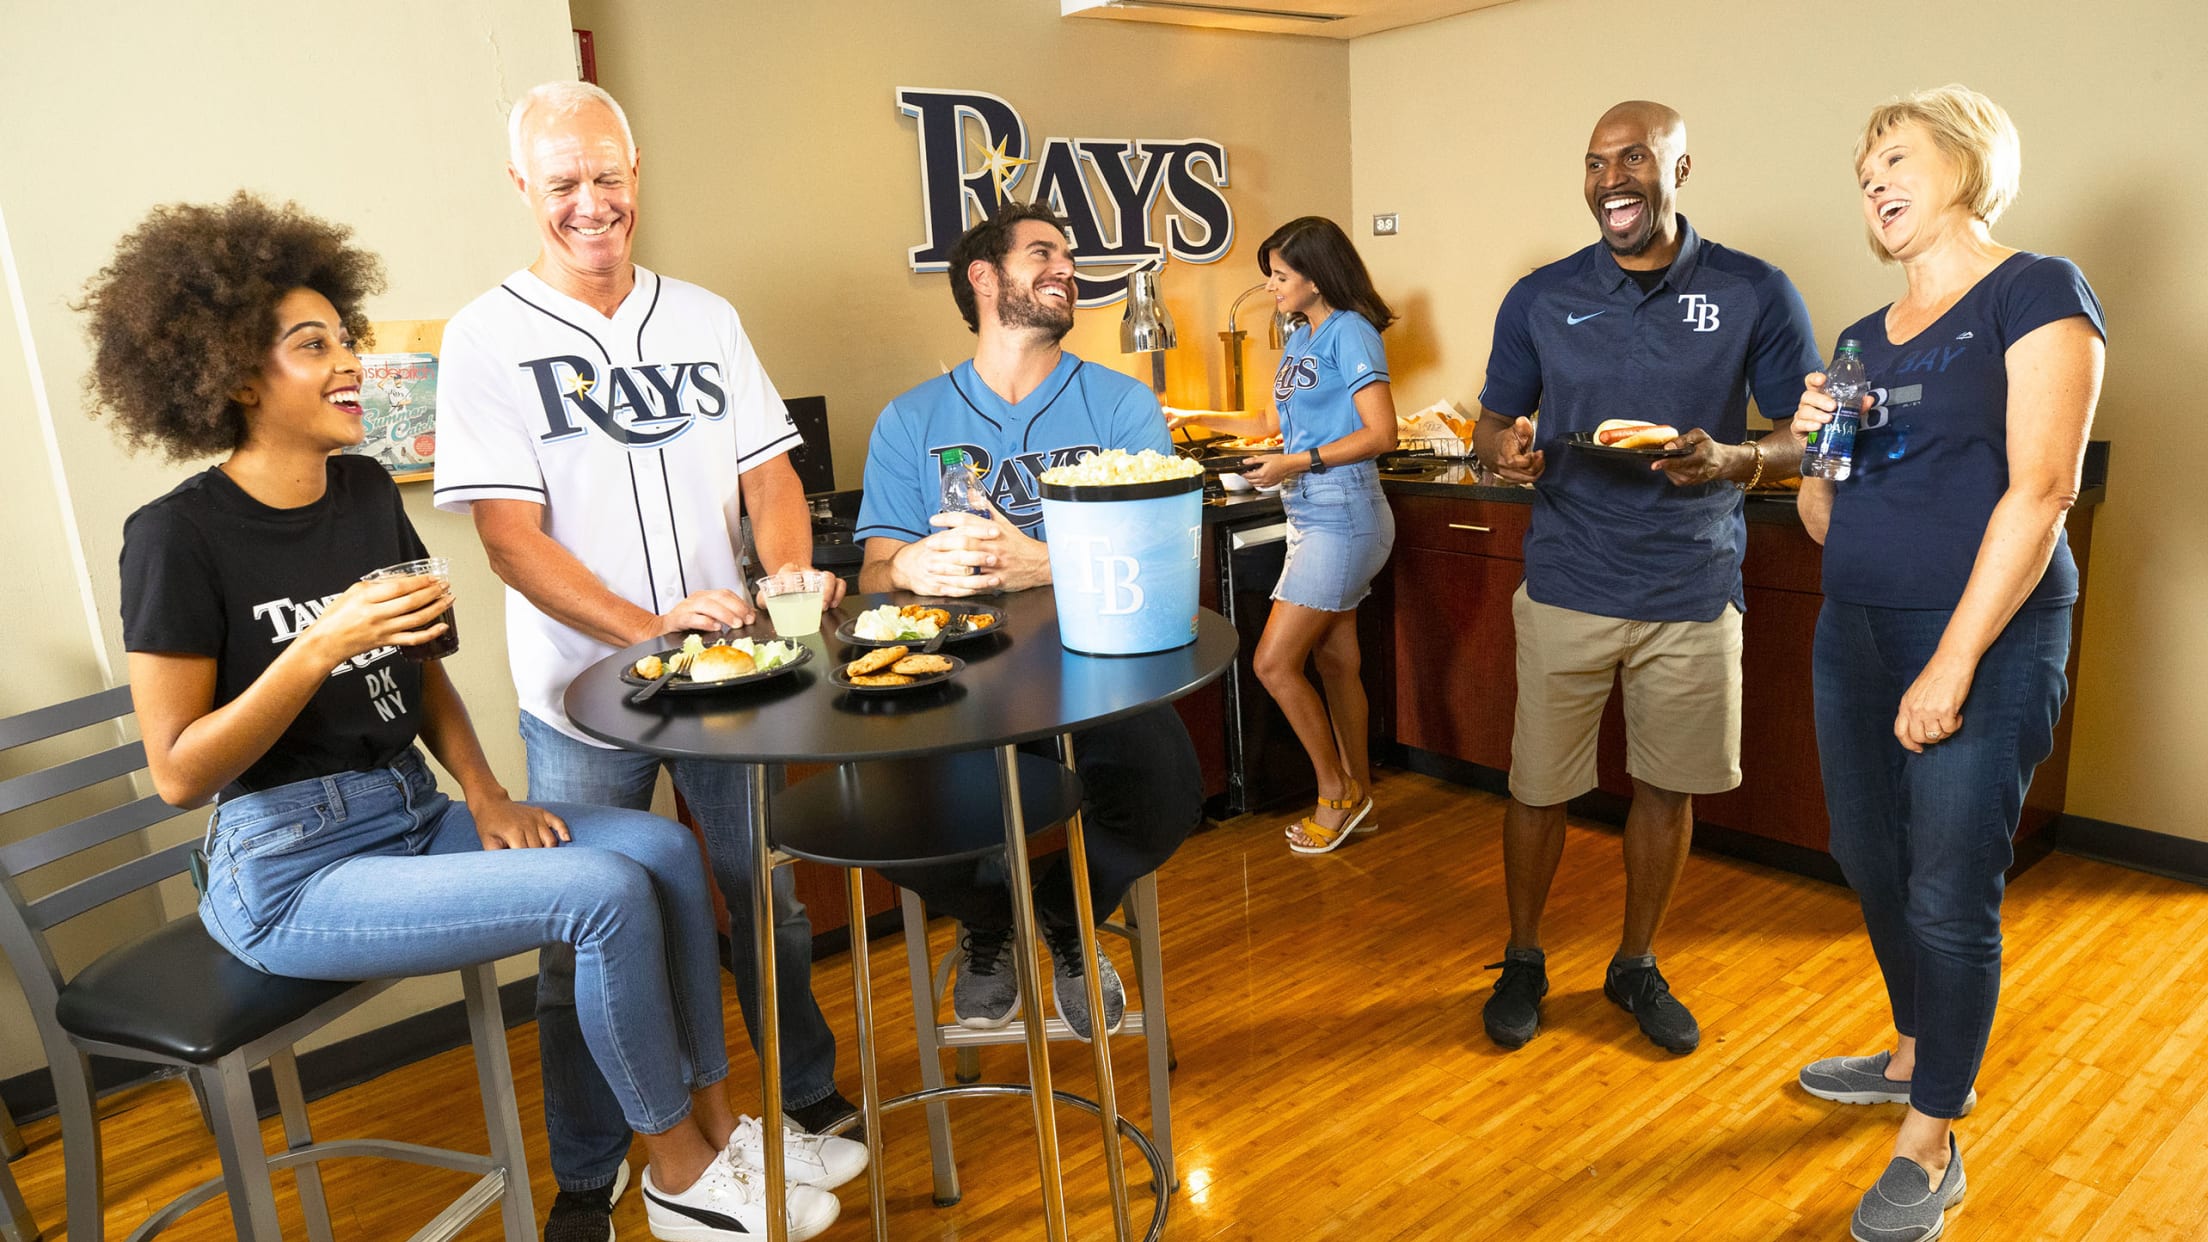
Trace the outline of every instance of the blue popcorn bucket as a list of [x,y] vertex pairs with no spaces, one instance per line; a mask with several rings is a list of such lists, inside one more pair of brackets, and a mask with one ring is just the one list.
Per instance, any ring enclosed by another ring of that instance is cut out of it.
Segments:
[[1197,634],[1202,506],[1200,474],[1152,482],[1091,486],[1042,483],[1042,510],[1062,644],[1068,650],[1089,655],[1137,655],[1177,649],[1193,642]]

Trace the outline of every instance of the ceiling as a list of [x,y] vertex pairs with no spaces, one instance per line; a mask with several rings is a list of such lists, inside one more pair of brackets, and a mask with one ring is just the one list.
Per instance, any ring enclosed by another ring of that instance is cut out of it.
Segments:
[[1062,16],[1273,33],[1345,40],[1451,16],[1503,3],[1509,0],[1060,0]]

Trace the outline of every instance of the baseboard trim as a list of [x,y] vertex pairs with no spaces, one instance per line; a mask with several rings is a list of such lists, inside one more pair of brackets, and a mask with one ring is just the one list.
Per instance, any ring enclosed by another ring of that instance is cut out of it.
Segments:
[[2066,813],[2058,817],[2052,829],[2056,850],[2070,854],[2208,887],[2208,841],[2179,837],[2126,825]]
[[[301,1085],[309,1101],[320,1098],[445,1051],[468,1045],[469,1035],[464,1002],[453,1002],[299,1055]],[[56,1099],[49,1070],[43,1068],[0,1080],[0,1101],[18,1122],[46,1117],[55,1113]],[[102,1094],[181,1075],[164,1067],[104,1057],[93,1057],[95,1090]],[[534,1020],[536,981],[533,975],[500,986],[500,1005],[508,1030]],[[814,961],[848,951],[850,940],[848,927],[817,934],[813,946]],[[265,1067],[253,1071],[254,1098],[263,1118],[276,1115],[273,1084]],[[894,906],[867,919],[870,941],[902,929],[902,910]],[[533,1072],[533,1067],[517,1067],[517,1072]]]
[[[1845,884],[1837,863],[1825,852],[1697,820],[1694,829],[1694,847],[1834,884]],[[1403,765],[1406,769],[1508,797],[1507,772],[1406,746]],[[1614,826],[1623,823],[1630,799],[1597,790],[1569,803],[1570,814]]]

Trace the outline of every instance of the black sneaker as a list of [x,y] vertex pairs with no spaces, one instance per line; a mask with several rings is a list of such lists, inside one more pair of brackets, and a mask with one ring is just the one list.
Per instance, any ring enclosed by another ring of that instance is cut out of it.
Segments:
[[[784,1109],[785,1118],[802,1130],[817,1135],[836,1133],[855,1142],[865,1143],[865,1127],[858,1106],[840,1093],[833,1091],[826,1097],[809,1105]],[[852,1119],[849,1128],[839,1131],[835,1128],[847,1118]]]
[[629,1170],[625,1162],[618,1169],[612,1182],[593,1190],[582,1191],[559,1190],[548,1215],[543,1234],[544,1242],[612,1242],[615,1236],[612,1221],[613,1207],[629,1183]]
[[1651,956],[1612,962],[1605,976],[1604,995],[1614,1003],[1634,1016],[1642,1032],[1651,1042],[1677,1055],[1694,1051],[1699,1046],[1700,1028],[1691,1014],[1674,996]]
[[1549,987],[1545,971],[1545,955],[1541,949],[1507,948],[1505,960],[1491,965],[1486,969],[1500,969],[1502,973],[1483,1009],[1483,1024],[1490,1039],[1505,1050],[1515,1050],[1531,1040],[1539,1030],[1542,1000]]

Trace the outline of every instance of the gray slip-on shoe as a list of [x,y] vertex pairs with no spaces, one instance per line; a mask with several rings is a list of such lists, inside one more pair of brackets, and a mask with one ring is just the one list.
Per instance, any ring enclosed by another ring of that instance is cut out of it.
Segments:
[[1949,1136],[1950,1162],[1937,1188],[1930,1187],[1928,1170],[1905,1157],[1895,1157],[1877,1182],[1861,1199],[1851,1223],[1851,1236],[1858,1242],[1930,1242],[1944,1232],[1945,1212],[1963,1197],[1966,1187],[1965,1168],[1952,1132]]
[[[1911,1081],[1887,1079],[1885,1072],[1893,1054],[1883,1051],[1869,1056],[1827,1058],[1812,1063],[1800,1071],[1798,1080],[1805,1091],[1814,1096],[1835,1102],[1857,1105],[1895,1103],[1907,1105],[1910,1101]],[[1967,1115],[1977,1103],[1977,1093],[1973,1089],[1966,1098],[1962,1115]]]

